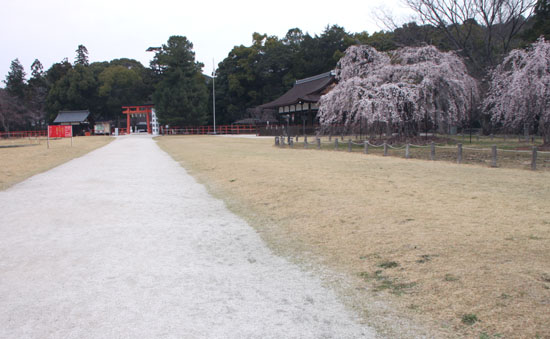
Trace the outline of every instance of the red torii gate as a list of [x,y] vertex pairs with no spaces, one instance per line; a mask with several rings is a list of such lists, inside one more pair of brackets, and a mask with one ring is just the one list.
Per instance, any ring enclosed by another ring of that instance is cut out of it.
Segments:
[[151,135],[151,128],[150,123],[152,110],[154,106],[155,105],[141,105],[139,106],[122,106],[122,113],[127,115],[127,133],[129,134],[131,130],[130,121],[131,115],[136,114],[146,114],[147,133]]

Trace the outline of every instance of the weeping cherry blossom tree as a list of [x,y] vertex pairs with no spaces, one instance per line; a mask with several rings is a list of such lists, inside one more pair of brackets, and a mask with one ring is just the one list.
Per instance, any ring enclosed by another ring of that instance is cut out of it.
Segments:
[[489,92],[484,101],[484,107],[491,116],[492,122],[496,124],[501,124],[505,127],[519,130],[525,126],[531,129],[537,129],[543,135],[545,145],[550,144],[550,44],[541,37],[526,50],[518,49],[511,51],[501,64],[496,67],[491,74],[491,84]]
[[390,53],[379,52],[370,46],[350,46],[337,65],[336,76],[338,84],[320,99],[319,117],[321,125],[325,127],[336,124],[352,128],[362,123],[385,125],[388,132],[397,132],[406,136],[417,135],[421,126],[434,125],[442,131],[451,126],[457,126],[466,119],[478,94],[477,80],[469,76],[465,64],[454,52],[442,52],[431,46],[402,48]]

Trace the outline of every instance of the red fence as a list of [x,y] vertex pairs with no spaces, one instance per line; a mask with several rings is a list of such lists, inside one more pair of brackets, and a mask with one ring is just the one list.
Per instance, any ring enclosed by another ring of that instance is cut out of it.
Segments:
[[[161,134],[184,134],[201,135],[214,134],[214,130],[213,126],[198,126],[194,127],[176,127],[168,129],[161,127]],[[260,127],[253,125],[221,125],[216,127],[216,134],[257,134]],[[16,138],[39,137],[47,137],[47,130],[42,130],[40,131],[24,131],[4,132],[0,132],[0,138]],[[119,135],[123,135],[127,133],[126,128],[119,128]]]
[[[214,130],[213,126],[199,126],[197,127],[180,127],[168,128],[168,129],[161,127],[161,134],[188,134],[197,135],[214,134]],[[250,125],[221,125],[216,127],[216,134],[257,134],[258,126]]]
[[19,138],[38,137],[46,137],[47,135],[47,131],[45,130],[41,130],[39,131],[22,131],[4,132],[0,132],[0,138]]

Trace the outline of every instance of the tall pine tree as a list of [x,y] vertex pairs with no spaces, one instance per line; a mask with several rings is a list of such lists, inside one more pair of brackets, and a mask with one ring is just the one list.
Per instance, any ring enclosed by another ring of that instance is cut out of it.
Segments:
[[207,113],[208,93],[205,79],[201,72],[203,64],[195,61],[195,54],[193,50],[193,45],[185,36],[171,36],[168,41],[156,55],[152,63],[157,66],[160,71],[160,80],[153,95],[153,101],[161,124],[168,124],[173,126],[202,125],[207,122]]
[[3,131],[8,131],[24,127],[26,118],[27,110],[25,106],[26,85],[24,68],[17,58],[11,62],[9,71],[4,82],[6,84],[5,89],[0,88],[0,126]]
[[32,125],[35,127],[39,127],[46,122],[45,103],[49,88],[41,62],[36,58],[31,67],[31,77],[28,82],[27,89],[27,107],[30,112],[30,116],[32,120]]
[[535,7],[535,23],[533,27],[534,38],[538,38],[540,35],[544,35],[545,39],[550,40],[550,0],[538,0]]
[[83,44],[79,45],[76,51],[75,51],[77,54],[75,58],[75,65],[79,65],[88,66],[89,64],[88,51],[87,49]]
[[17,98],[23,100],[25,96],[25,88],[26,90],[25,78],[26,74],[22,65],[18,59],[16,59],[11,62],[10,69],[4,81],[6,85],[6,90],[8,94]]

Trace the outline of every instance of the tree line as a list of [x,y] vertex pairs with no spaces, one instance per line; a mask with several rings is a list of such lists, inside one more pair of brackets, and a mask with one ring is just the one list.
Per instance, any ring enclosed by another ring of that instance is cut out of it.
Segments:
[[[161,123],[176,126],[212,124],[212,80],[216,85],[216,119],[218,124],[228,124],[251,115],[249,109],[277,98],[293,86],[295,80],[334,70],[349,47],[355,45],[368,45],[380,52],[391,53],[406,47],[434,46],[442,52],[453,51],[462,58],[468,73],[480,82],[481,97],[489,88],[487,79],[491,69],[497,66],[512,49],[526,47],[542,35],[549,39],[550,8],[548,0],[503,0],[498,1],[466,0],[407,0],[408,5],[417,12],[418,20],[398,26],[388,19],[389,29],[370,34],[366,32],[350,33],[340,26],[328,26],[319,34],[312,35],[297,28],[290,29],[284,37],[255,33],[249,46],[235,46],[217,66],[215,78],[202,74],[203,64],[196,61],[192,43],[184,36],[173,36],[157,50],[148,68],[132,58],[90,63],[86,46],[78,46],[73,63],[65,59],[45,70],[38,59],[32,65],[29,79],[18,59],[12,61],[4,89],[0,89],[0,129],[7,130],[42,128],[54,119],[59,110],[89,109],[94,120],[109,120],[120,124],[121,106],[154,103]],[[475,123],[482,125],[484,117],[478,111]]]
[[66,59],[52,65],[48,70],[44,70],[43,66],[37,58],[31,66],[31,77],[27,82],[25,71],[17,58],[11,62],[10,70],[5,81],[5,88],[0,90],[0,126],[4,131],[17,130],[43,129],[46,125],[54,120],[58,112],[62,110],[80,110],[87,109],[94,114],[92,120],[108,120],[117,121],[120,117],[122,105],[132,103],[140,104],[147,102],[155,83],[155,74],[136,60],[128,59],[116,59],[109,62],[99,62],[89,63],[88,52],[85,46],[79,45],[76,51],[76,55],[73,64]]
[[[363,45],[350,47],[339,61],[336,68],[337,85],[327,94],[321,98],[318,116],[323,129],[330,133],[335,125],[350,131],[359,129],[407,138],[434,131],[444,134],[460,128],[481,128],[487,133],[499,130],[510,133],[537,133],[543,136],[545,145],[550,143],[550,43],[544,38],[549,36],[549,1],[540,0],[536,3],[522,0],[487,1],[475,0],[407,0],[410,4],[429,25],[424,28],[439,31],[441,40],[435,44],[408,44],[396,49]],[[393,33],[401,32],[397,28]],[[485,24],[478,24],[476,19]]]

